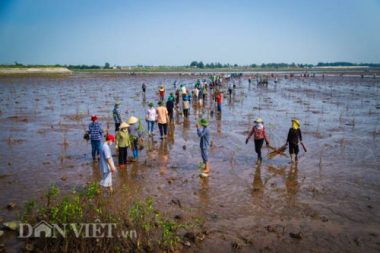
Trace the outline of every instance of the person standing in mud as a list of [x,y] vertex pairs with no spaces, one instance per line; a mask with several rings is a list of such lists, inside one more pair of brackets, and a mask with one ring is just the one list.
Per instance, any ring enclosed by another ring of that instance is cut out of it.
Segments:
[[154,107],[154,105],[151,101],[151,103],[149,103],[149,107],[147,111],[146,116],[145,118],[148,126],[148,134],[149,136],[153,136],[154,125],[157,119],[157,115],[156,110]]
[[146,90],[146,84],[144,83],[142,83],[142,91],[145,96]]
[[129,129],[129,133],[131,146],[133,153],[133,161],[136,161],[139,155],[138,148],[138,143],[139,139],[142,135],[142,131],[141,131],[139,119],[136,117],[132,116],[128,119]]
[[121,123],[122,120],[121,119],[119,108],[119,107],[121,103],[119,101],[115,103],[113,111],[113,117],[115,125],[115,132],[116,134],[118,130],[119,132],[119,127]]
[[168,111],[166,107],[164,106],[163,105],[162,101],[159,101],[158,104],[159,105],[156,111],[157,111],[157,120],[160,133],[160,138],[161,140],[166,138],[167,136],[167,129],[169,120]]
[[248,142],[251,136],[254,135],[255,151],[257,154],[258,160],[257,158],[257,163],[261,163],[262,161],[262,157],[261,150],[265,139],[265,141],[267,146],[269,146],[269,140],[267,137],[265,129],[263,120],[261,118],[257,118],[255,121],[255,124],[250,132],[247,137],[245,143],[248,144]]
[[167,108],[170,121],[171,123],[173,120],[174,104],[174,97],[173,93],[170,93],[170,94],[166,103],[166,108]]
[[180,89],[176,89],[175,96],[175,103],[177,109],[180,101]]
[[302,139],[302,135],[300,127],[300,123],[298,119],[292,119],[292,125],[288,132],[287,140],[285,145],[289,144],[289,151],[291,159],[291,163],[293,162],[297,162],[298,160],[299,147],[298,143],[300,142],[303,146]]
[[92,159],[95,161],[97,157],[99,158],[102,146],[101,139],[102,139],[103,131],[101,127],[101,124],[96,120],[98,119],[96,115],[92,115],[91,117],[91,121],[92,121],[89,125],[89,131],[92,149]]
[[[200,176],[204,177],[208,177],[209,172],[208,161],[208,150],[210,143],[210,136],[208,128],[208,120],[201,118],[196,125],[197,130],[197,134],[200,138],[200,147],[203,164],[203,171]],[[200,129],[200,126],[202,126],[202,129]]]
[[163,85],[161,85],[159,91],[159,93],[160,101],[164,101],[165,97],[165,89]]
[[183,113],[185,118],[187,118],[189,116],[190,104],[190,95],[187,95],[185,92],[183,95]]
[[106,136],[106,140],[102,147],[102,150],[100,154],[100,161],[99,168],[102,174],[102,180],[100,181],[100,185],[106,188],[109,188],[110,193],[114,192],[113,191],[112,184],[112,172],[116,171],[114,164],[110,147],[115,141],[115,137],[111,134],[107,134]]
[[222,91],[221,93],[218,89],[216,97],[217,106],[217,110],[219,114],[220,113],[222,112],[222,102],[223,96]]
[[126,164],[127,164],[127,155],[128,147],[130,147],[130,140],[128,130],[129,125],[125,122],[122,122],[120,126],[120,131],[117,132],[116,139],[116,148],[118,151],[118,155],[119,167],[120,169],[124,169]]

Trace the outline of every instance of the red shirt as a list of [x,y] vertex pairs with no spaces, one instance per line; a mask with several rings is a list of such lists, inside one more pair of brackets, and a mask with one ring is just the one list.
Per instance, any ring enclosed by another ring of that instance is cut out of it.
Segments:
[[217,95],[216,100],[217,98],[217,103],[220,104],[222,104],[222,94],[221,93]]

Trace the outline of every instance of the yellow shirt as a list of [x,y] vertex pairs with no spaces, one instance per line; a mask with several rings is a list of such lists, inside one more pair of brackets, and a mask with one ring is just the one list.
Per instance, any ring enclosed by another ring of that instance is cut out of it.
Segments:
[[163,106],[159,106],[157,109],[157,122],[160,124],[164,124],[168,123],[168,113],[167,108]]

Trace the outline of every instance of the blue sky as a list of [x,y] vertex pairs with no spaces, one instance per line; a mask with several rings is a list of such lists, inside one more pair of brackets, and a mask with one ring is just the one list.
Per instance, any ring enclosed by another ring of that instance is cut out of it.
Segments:
[[12,64],[16,61],[25,64],[93,64],[102,65],[106,62],[116,65],[187,65],[194,60],[206,62],[217,62],[243,65],[275,62],[315,64],[319,62],[342,61],[380,63],[380,0],[337,0],[305,1],[297,0],[270,1],[242,0],[218,1],[155,0],[143,1],[49,0],[0,0],[0,64]]

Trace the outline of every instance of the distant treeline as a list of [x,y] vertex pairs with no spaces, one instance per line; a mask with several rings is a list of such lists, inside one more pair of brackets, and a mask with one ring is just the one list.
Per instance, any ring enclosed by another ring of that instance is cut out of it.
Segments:
[[359,64],[347,62],[338,62],[326,63],[320,62],[315,66],[320,67],[337,66],[361,66],[376,67],[380,67],[380,63],[361,63]]
[[[361,67],[366,66],[376,68],[380,68],[380,63],[361,63],[359,64],[347,62],[334,62],[328,63],[320,62],[316,65],[309,64],[283,63],[264,63],[260,65],[253,64],[249,65],[228,64],[223,64],[218,62],[212,63],[204,63],[201,61],[192,61],[190,65],[184,66],[146,66],[142,65],[132,66],[132,68],[142,68],[146,69],[157,68],[167,69],[188,68],[211,69],[234,68],[238,68],[242,69],[249,68],[262,68],[273,69],[296,68],[301,68],[324,67],[335,67],[339,66],[348,67],[354,67],[356,66]],[[0,67],[9,68],[29,68],[34,67],[38,68],[49,67],[65,67],[72,70],[97,69],[111,69],[113,68],[120,69],[123,67],[119,66],[111,67],[110,63],[106,62],[103,66],[97,65],[62,65],[58,64],[52,65],[27,65],[16,62],[14,65],[0,65]]]

